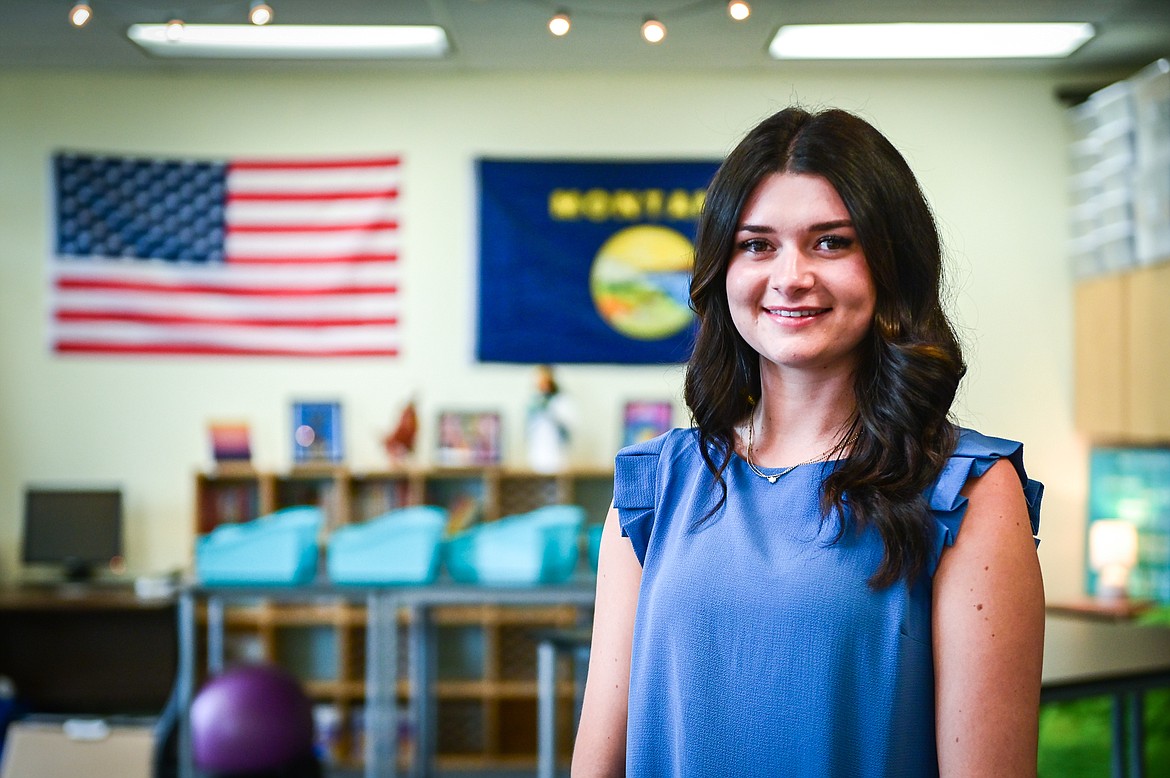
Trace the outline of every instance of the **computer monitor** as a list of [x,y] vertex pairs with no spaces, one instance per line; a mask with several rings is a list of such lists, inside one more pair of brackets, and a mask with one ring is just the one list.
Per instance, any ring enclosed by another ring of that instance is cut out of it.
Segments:
[[27,487],[25,493],[22,560],[26,564],[41,564],[59,566],[68,580],[74,581],[90,579],[96,567],[118,566],[122,555],[122,492],[116,488],[67,488]]

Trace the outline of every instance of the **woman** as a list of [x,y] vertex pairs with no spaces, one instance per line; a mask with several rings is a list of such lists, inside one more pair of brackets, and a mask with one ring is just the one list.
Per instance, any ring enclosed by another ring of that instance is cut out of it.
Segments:
[[1035,546],[1041,485],[1025,478],[1020,444],[957,429],[946,418],[966,365],[940,300],[942,255],[932,215],[905,160],[875,128],[845,111],[808,112],[790,107],[760,123],[729,155],[710,185],[698,232],[691,296],[700,327],[686,377],[686,398],[696,425],[623,450],[617,457],[614,504],[603,532],[591,661],[574,761],[574,776],[1034,776],[1043,631],[1043,592]]

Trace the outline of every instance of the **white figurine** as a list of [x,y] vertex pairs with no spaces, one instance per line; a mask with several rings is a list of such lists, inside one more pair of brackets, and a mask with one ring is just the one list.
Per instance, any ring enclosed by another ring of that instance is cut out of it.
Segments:
[[526,429],[528,446],[527,451],[529,466],[535,471],[545,473],[562,471],[567,467],[574,414],[570,401],[559,389],[550,366],[542,365],[537,368],[537,392],[528,408]]

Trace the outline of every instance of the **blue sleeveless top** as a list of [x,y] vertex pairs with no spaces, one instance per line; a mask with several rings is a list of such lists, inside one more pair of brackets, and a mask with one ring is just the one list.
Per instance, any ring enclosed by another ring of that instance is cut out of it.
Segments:
[[677,429],[648,442],[625,448],[616,457],[614,506],[643,568],[631,659],[627,740],[627,777],[830,776],[937,776],[930,604],[932,576],[944,547],[954,543],[968,501],[958,493],[969,478],[981,475],[1000,457],[1012,461],[1024,486],[1034,533],[1038,530],[1042,485],[1025,477],[1021,444],[962,429],[956,450],[926,495],[937,530],[929,569],[910,586],[904,581],[877,591],[866,585],[884,554],[877,530],[847,531],[836,541],[841,517],[835,512],[822,521],[819,505],[822,480],[835,464],[819,463],[798,467],[771,484],[753,473],[741,457],[733,456],[725,473],[728,500],[716,514],[696,525],[721,495],[700,457],[697,429]]

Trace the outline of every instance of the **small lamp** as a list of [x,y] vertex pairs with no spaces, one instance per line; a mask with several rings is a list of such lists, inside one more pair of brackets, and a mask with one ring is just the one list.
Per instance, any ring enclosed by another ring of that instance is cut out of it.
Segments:
[[1136,565],[1138,557],[1138,536],[1135,524],[1119,519],[1099,519],[1090,524],[1089,547],[1090,566],[1098,574],[1096,592],[1098,599],[1113,600],[1125,599],[1128,594],[1128,581],[1130,570]]

